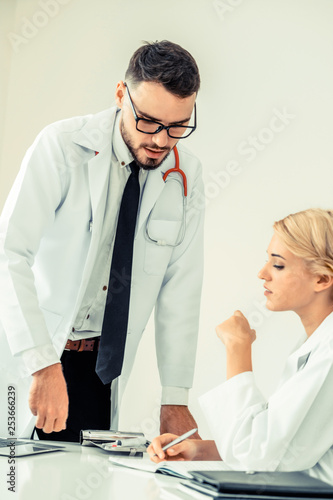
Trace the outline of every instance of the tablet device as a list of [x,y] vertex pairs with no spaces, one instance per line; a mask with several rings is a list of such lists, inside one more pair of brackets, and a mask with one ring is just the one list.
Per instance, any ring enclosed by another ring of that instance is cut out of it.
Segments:
[[34,454],[45,453],[55,451],[64,451],[65,447],[56,445],[52,445],[44,444],[39,441],[30,440],[12,439],[0,438],[0,456],[4,456],[14,458],[23,456],[36,455]]

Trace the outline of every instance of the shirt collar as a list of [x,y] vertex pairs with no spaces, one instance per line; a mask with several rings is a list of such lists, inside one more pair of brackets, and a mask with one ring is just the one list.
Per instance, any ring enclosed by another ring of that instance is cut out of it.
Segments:
[[116,115],[115,124],[113,132],[113,138],[112,142],[114,155],[119,163],[121,168],[123,168],[128,165],[133,161],[133,157],[130,152],[124,141],[120,131],[120,116],[121,114],[119,109]]

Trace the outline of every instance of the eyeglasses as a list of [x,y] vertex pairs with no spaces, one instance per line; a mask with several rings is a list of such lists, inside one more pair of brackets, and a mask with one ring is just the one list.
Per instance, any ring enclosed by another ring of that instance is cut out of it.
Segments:
[[172,125],[166,126],[159,122],[138,117],[128,88],[127,84],[125,83],[126,88],[135,120],[136,122],[136,129],[140,132],[147,134],[156,134],[160,132],[165,129],[169,137],[177,139],[183,139],[188,137],[195,130],[197,125],[196,118],[196,104],[194,104],[194,126]]

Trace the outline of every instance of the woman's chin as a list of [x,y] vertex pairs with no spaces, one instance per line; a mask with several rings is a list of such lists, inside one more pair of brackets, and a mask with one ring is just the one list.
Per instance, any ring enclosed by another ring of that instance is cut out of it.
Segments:
[[266,303],[265,305],[268,310],[273,311],[277,311],[278,309],[277,310],[273,303],[268,299],[270,298],[267,298]]

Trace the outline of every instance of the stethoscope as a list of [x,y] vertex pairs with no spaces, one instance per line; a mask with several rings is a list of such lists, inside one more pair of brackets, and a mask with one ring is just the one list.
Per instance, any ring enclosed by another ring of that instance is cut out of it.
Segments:
[[172,173],[176,173],[180,175],[181,180],[174,177],[170,177],[169,181],[173,181],[181,183],[182,185],[183,202],[182,207],[183,212],[182,215],[182,224],[178,236],[176,243],[169,243],[163,239],[154,239],[149,232],[149,226],[150,220],[153,210],[150,213],[147,219],[146,228],[146,236],[150,241],[155,243],[160,246],[164,246],[175,247],[179,246],[183,241],[185,236],[186,228],[186,215],[187,193],[187,179],[184,171],[180,169],[179,164],[179,155],[176,145],[173,149],[175,157],[175,166],[164,173],[163,177],[163,181],[166,182],[168,176]]

